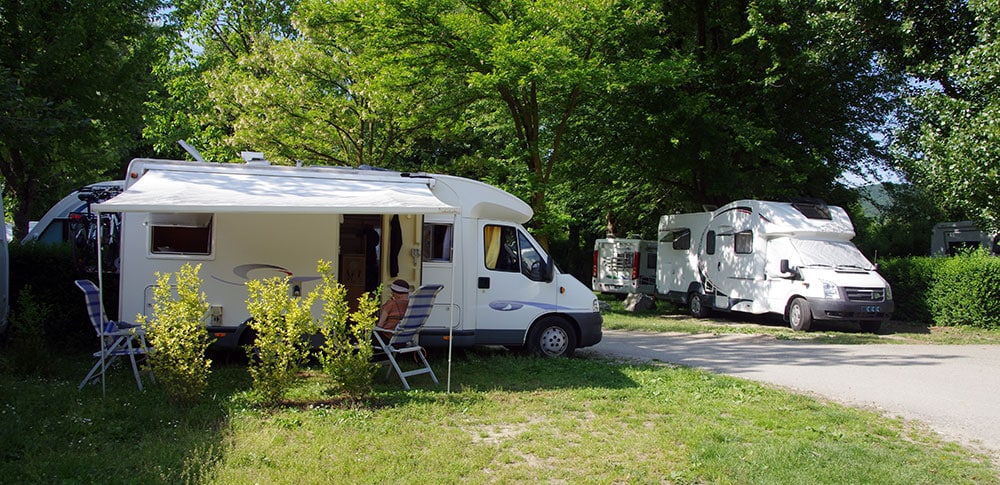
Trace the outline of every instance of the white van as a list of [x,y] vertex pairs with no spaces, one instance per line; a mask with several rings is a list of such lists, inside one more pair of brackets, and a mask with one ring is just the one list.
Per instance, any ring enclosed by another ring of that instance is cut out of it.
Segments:
[[620,238],[595,239],[593,258],[592,289],[600,293],[625,295],[635,293],[653,295],[655,291],[657,241]]
[[119,314],[126,318],[151,312],[154,272],[175,272],[185,263],[202,264],[203,289],[210,303],[208,330],[223,348],[248,343],[245,281],[256,278],[288,275],[291,295],[309,292],[319,280],[316,270],[317,260],[333,261],[338,280],[347,287],[350,300],[400,277],[414,286],[432,283],[444,285],[421,337],[422,346],[502,345],[527,348],[544,355],[571,355],[575,349],[600,342],[602,319],[594,293],[571,275],[562,273],[543,249],[522,226],[533,214],[529,206],[509,193],[474,180],[442,175],[328,167],[280,167],[256,160],[246,164],[231,164],[135,159],[128,168],[125,190],[118,196],[93,207],[100,212],[122,212]]
[[843,209],[816,201],[806,201],[787,203],[740,199],[711,212],[662,216],[659,227],[657,295],[687,306],[693,316],[705,316],[709,310],[736,311],[756,314],[775,313],[783,316],[794,330],[808,330],[813,320],[838,320],[857,321],[864,331],[876,331],[894,310],[891,288],[872,264],[850,241],[855,235],[852,223]]

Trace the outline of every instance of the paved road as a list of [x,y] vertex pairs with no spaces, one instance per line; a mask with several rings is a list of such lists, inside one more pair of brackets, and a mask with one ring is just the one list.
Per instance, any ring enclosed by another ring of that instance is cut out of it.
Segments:
[[923,421],[944,437],[979,449],[992,455],[994,464],[1000,466],[1000,346],[978,345],[833,345],[781,340],[766,336],[660,334],[605,330],[602,342],[591,348],[579,350],[578,354],[668,362],[706,369],[714,372],[773,384],[822,396],[845,404],[878,410],[888,415]]

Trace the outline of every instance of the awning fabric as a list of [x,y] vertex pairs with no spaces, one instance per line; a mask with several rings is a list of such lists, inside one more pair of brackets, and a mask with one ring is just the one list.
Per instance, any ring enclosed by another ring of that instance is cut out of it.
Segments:
[[312,175],[295,176],[287,174],[235,173],[195,171],[151,170],[118,196],[93,206],[97,212],[156,212],[223,213],[412,214],[455,213],[459,209],[443,202],[431,192],[428,179],[383,178],[319,177]]

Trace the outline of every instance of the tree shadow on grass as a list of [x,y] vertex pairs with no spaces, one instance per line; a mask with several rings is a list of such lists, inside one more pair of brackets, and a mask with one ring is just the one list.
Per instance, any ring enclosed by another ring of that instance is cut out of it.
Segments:
[[213,367],[208,388],[200,401],[188,406],[171,405],[166,394],[144,374],[145,391],[138,391],[128,363],[118,362],[107,371],[105,385],[106,397],[102,397],[101,381],[78,390],[76,385],[94,362],[89,355],[59,356],[56,375],[46,378],[5,374],[0,377],[0,406],[3,410],[3,424],[0,428],[0,442],[4,443],[0,461],[0,481],[19,477],[18,481],[47,483],[60,482],[89,483],[128,482],[147,483],[172,483],[196,481],[222,454],[221,448],[234,396],[248,386],[246,370],[236,367]]

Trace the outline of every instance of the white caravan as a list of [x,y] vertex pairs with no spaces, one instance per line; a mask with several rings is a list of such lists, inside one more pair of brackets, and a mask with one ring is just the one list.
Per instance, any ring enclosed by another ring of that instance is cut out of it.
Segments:
[[786,203],[740,199],[711,212],[662,216],[659,226],[657,292],[660,297],[687,306],[694,316],[705,316],[709,310],[736,311],[756,314],[773,313],[782,315],[794,330],[808,330],[813,320],[837,320],[858,321],[863,331],[876,331],[895,309],[890,286],[876,271],[875,266],[849,241],[856,235],[847,213],[841,208],[813,201]]
[[280,167],[258,160],[232,164],[135,159],[128,168],[125,190],[118,196],[93,207],[100,212],[123,212],[122,229],[119,313],[124,318],[150,314],[155,272],[175,272],[185,263],[202,264],[200,274],[210,307],[206,325],[220,346],[230,348],[249,342],[246,280],[274,276],[288,276],[292,296],[310,291],[318,283],[317,260],[332,261],[339,281],[347,287],[350,300],[400,277],[414,285],[437,283],[444,285],[420,339],[424,346],[468,346],[484,344],[527,348],[546,355],[565,355],[600,342],[602,320],[594,293],[571,275],[560,272],[551,259],[522,226],[533,214],[529,206],[509,193],[480,182],[454,176],[331,167]]
[[622,294],[641,293],[650,295],[654,294],[655,288],[657,242],[637,239],[606,238],[595,240],[593,257],[592,290],[608,294]]
[[972,221],[958,221],[936,223],[932,230],[932,234],[930,252],[932,256],[952,256],[962,249],[984,248],[994,255],[1000,254],[1000,235],[983,231]]

